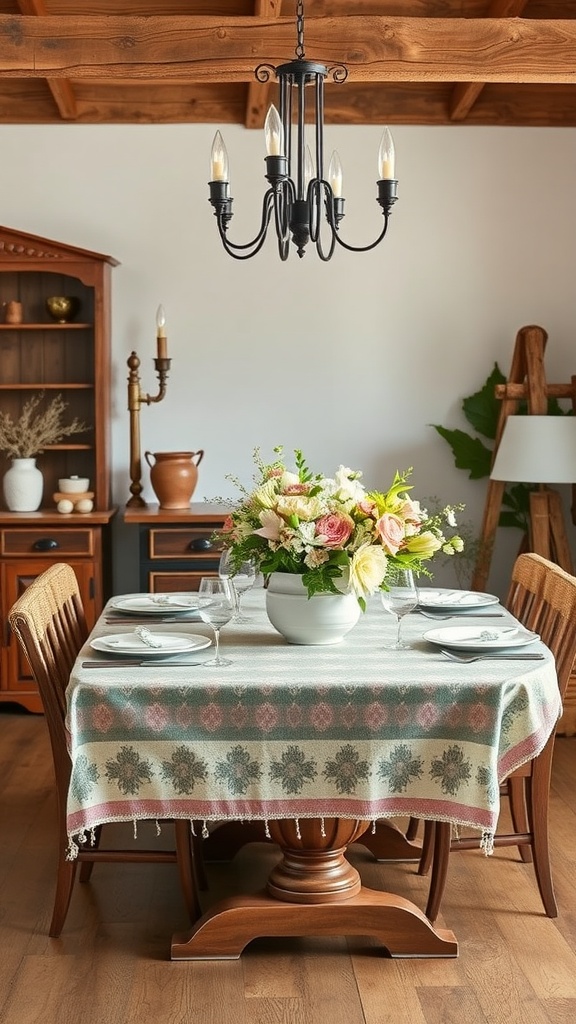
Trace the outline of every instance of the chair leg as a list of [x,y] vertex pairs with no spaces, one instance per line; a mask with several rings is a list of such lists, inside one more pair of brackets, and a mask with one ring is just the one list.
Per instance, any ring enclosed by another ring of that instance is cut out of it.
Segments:
[[527,781],[527,789],[529,822],[532,835],[532,847],[535,875],[547,917],[554,918],[558,916],[558,909],[555,896],[551,871],[549,851],[548,812],[552,753],[552,745],[549,741],[549,746],[534,760],[532,777]]
[[190,823],[187,819],[174,821],[177,860],[180,882],[191,923],[195,922],[201,915],[202,911],[199,900],[193,849],[193,838],[191,834]]
[[415,840],[418,832],[419,824],[419,819],[412,816],[409,820],[405,835],[407,840],[411,841]]
[[[512,776],[506,780],[506,787],[510,808],[513,828],[515,833],[522,834],[526,834],[529,830],[526,806],[525,789],[525,777],[520,776],[516,777]],[[519,853],[522,861],[526,863],[532,862],[532,856],[531,847],[526,844],[518,846]]]
[[49,936],[56,939],[60,936],[69,908],[78,862],[65,860],[65,846],[60,856],[57,874],[56,890],[52,918],[49,930]]
[[425,913],[430,922],[434,923],[438,915],[445,886],[447,876],[451,842],[451,826],[449,822],[435,822],[434,827],[434,852],[429,895]]
[[418,868],[418,875],[426,875],[430,868],[432,861],[434,846],[436,823],[430,820],[426,820],[424,824],[424,833],[422,845],[422,850]]
[[[79,883],[87,883],[90,879],[94,866],[94,861],[83,861],[80,866],[79,879]],[[102,825],[95,827],[94,832],[94,841],[91,845],[91,849],[98,849],[99,847],[102,831]]]

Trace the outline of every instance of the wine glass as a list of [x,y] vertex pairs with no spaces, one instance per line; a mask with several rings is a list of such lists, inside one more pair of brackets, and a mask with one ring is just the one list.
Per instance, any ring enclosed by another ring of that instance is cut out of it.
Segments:
[[207,666],[226,666],[232,664],[229,659],[221,658],[219,652],[219,637],[221,627],[232,619],[235,611],[235,603],[234,596],[230,582],[226,579],[215,577],[202,577],[199,586],[199,612],[201,619],[212,627],[215,637],[215,657],[202,663]]
[[401,626],[403,617],[415,608],[418,603],[418,593],[415,583],[413,572],[407,569],[397,569],[390,580],[388,591],[381,590],[381,598],[384,608],[396,617],[397,623],[397,632],[395,640],[384,645],[388,649],[397,650],[406,649],[410,646],[401,640]]
[[256,565],[253,559],[247,559],[237,565],[232,561],[230,549],[224,549],[220,557],[219,570],[219,578],[228,579],[232,587],[235,604],[235,612],[233,618],[235,622],[247,622],[251,620],[242,614],[241,607],[241,601],[243,594],[254,586],[256,575]]

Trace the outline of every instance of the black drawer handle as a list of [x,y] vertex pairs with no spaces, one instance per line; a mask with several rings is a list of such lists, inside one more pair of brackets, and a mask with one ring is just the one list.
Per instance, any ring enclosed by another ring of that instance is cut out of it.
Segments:
[[52,538],[42,538],[35,542],[32,549],[39,551],[48,551],[55,550],[59,548],[59,543],[56,539]]
[[189,550],[196,551],[206,551],[212,549],[212,541],[208,538],[197,538],[189,543]]

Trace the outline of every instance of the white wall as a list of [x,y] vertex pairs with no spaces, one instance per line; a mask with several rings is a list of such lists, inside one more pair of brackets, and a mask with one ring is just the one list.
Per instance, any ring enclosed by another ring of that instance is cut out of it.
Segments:
[[[321,264],[312,250],[300,261],[294,251],[285,265],[279,261],[272,236],[258,257],[240,264],[223,254],[208,199],[209,155],[214,126],[0,126],[0,224],[115,256],[122,263],[113,273],[113,457],[115,501],[123,507],[129,495],[126,360],[133,348],[141,355],[143,389],[154,394],[155,312],[161,301],[166,311],[172,371],[166,401],[141,411],[143,450],[206,450],[194,499],[235,496],[227,472],[252,481],[252,449],[259,444],[267,457],[275,443],[304,449],[312,468],[330,473],[340,462],[362,470],[367,486],[386,487],[396,467],[414,466],[414,496],[467,502],[466,518],[480,519],[486,482],[469,482],[430,423],[469,428],[460,411],[462,398],[480,387],[496,359],[507,374],[516,333],[523,324],[538,323],[548,331],[547,374],[550,381],[567,381],[576,370],[574,346],[575,315],[576,213],[573,198],[576,164],[575,130],[395,127],[399,195],[385,243],[371,253],[355,255],[339,250],[329,264]],[[347,214],[340,233],[351,242],[363,245],[379,231],[382,216],[375,200],[376,158],[380,128],[327,127],[326,152],[337,146],[343,163]],[[230,157],[235,216],[229,232],[233,240],[244,241],[256,230],[264,184],[262,135],[229,125],[223,132]],[[136,587],[137,541],[118,518],[116,590]],[[498,544],[505,562],[514,553],[518,538],[508,534]],[[497,564],[494,589],[501,588]]]

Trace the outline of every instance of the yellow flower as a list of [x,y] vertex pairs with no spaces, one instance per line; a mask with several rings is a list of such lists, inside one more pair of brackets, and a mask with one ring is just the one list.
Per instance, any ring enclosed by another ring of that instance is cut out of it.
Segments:
[[275,505],[276,501],[277,481],[272,478],[267,481],[254,492],[250,499],[251,506],[255,509],[272,509]]
[[324,506],[320,499],[313,497],[311,498],[305,495],[285,495],[283,496],[278,496],[275,508],[278,514],[288,520],[291,516],[295,516],[302,521],[313,521],[322,514]]
[[424,559],[430,557],[442,547],[443,539],[438,538],[430,531],[425,531],[418,535],[407,538],[405,548],[410,553],[415,554]]
[[350,568],[350,580],[351,588],[358,598],[365,598],[377,590],[385,578],[388,560],[382,548],[376,545],[364,544],[355,552],[352,558]]

